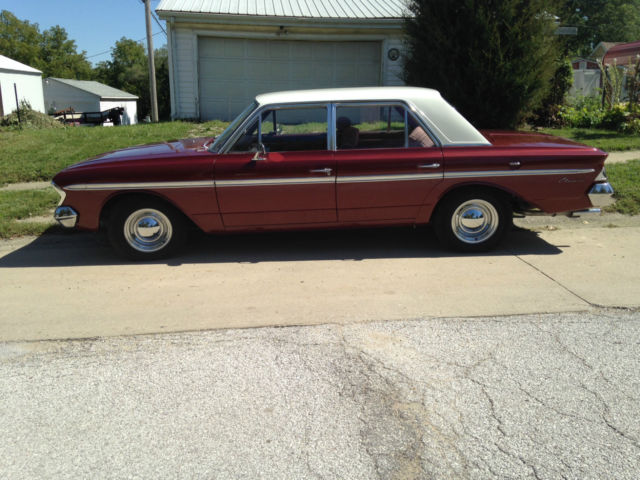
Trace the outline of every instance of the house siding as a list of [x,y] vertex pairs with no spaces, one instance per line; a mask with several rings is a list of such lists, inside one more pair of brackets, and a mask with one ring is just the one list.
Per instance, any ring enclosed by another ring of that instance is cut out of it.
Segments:
[[41,74],[29,73],[24,73],[12,71],[6,71],[0,70],[0,88],[2,103],[2,112],[5,116],[16,110],[16,101],[15,97],[14,84],[16,85],[19,102],[24,100],[30,103],[32,109],[41,112],[45,112]]
[[[405,84],[402,78],[403,70],[403,60],[405,49],[403,41],[401,37],[389,38],[384,41],[382,51],[382,60],[383,70],[382,81],[384,86],[402,86]],[[394,48],[399,50],[400,56],[397,60],[393,61],[389,59],[387,53]]]
[[[375,41],[380,42],[380,66],[379,85],[392,86],[403,85],[402,76],[402,56],[393,62],[387,55],[390,48],[397,48],[402,54],[403,48],[402,33],[400,25],[392,28],[372,25],[339,28],[320,25],[295,25],[287,26],[282,36],[277,27],[265,25],[249,25],[235,24],[231,25],[220,23],[210,24],[172,17],[168,20],[171,63],[170,69],[172,94],[172,118],[192,119],[201,117],[200,105],[199,68],[199,39],[209,36],[240,39],[245,38],[250,39],[306,41],[350,42]],[[325,85],[329,87],[336,85]]]
[[176,28],[172,33],[172,38],[174,42],[173,53],[172,57],[174,64],[173,72],[174,76],[173,82],[175,95],[175,111],[172,116],[176,118],[199,118],[198,108],[197,69],[196,63],[197,53],[197,37],[192,29]]
[[113,108],[120,107],[124,108],[124,112],[122,116],[122,125],[132,125],[138,123],[137,112],[137,101],[118,100],[114,100],[104,101],[104,100],[99,103],[99,111],[105,111]]
[[46,112],[51,110],[58,111],[71,107],[78,112],[92,112],[99,111],[100,107],[100,97],[95,95],[70,86],[52,79],[45,79],[43,83]]

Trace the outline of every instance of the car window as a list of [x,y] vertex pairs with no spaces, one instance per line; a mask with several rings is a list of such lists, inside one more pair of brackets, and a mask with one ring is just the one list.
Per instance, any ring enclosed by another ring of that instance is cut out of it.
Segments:
[[210,151],[215,152],[219,151],[224,144],[231,136],[235,131],[238,126],[245,120],[258,105],[255,101],[239,114],[229,126],[224,130],[222,134],[217,137],[214,142],[210,147]]
[[259,144],[263,144],[267,152],[327,150],[327,107],[314,107],[300,108],[286,108],[268,109],[264,111],[250,124],[231,149],[230,152],[248,152],[257,151]]
[[362,149],[430,147],[435,144],[413,115],[401,105],[372,105],[354,106],[347,105],[336,107],[336,143],[338,149]]

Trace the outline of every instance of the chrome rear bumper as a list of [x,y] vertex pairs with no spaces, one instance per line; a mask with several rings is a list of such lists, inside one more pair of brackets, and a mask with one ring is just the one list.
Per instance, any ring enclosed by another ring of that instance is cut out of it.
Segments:
[[613,197],[614,191],[610,184],[607,182],[602,183],[598,183],[594,184],[590,191],[588,195],[592,205],[597,208],[601,208],[606,207],[614,203],[615,201]]

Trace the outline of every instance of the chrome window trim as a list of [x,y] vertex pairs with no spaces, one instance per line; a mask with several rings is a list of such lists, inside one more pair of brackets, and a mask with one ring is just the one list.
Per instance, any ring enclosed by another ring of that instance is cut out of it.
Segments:
[[407,101],[403,103],[405,103],[412,112],[414,117],[432,140],[434,142],[434,146],[441,148],[445,145],[434,131],[429,125],[420,109],[411,102]]
[[[434,143],[433,147],[421,147],[426,148],[442,147],[442,143],[425,121],[419,110],[411,103],[405,100],[386,99],[377,101],[347,101],[333,102],[334,111],[341,106],[349,106],[353,107],[362,106],[372,107],[379,106],[398,106],[404,108],[405,124],[405,144],[403,148],[409,148],[408,143],[408,112],[410,111],[417,122],[425,131]],[[377,150],[375,149],[367,149],[364,148],[355,150]],[[337,117],[337,113],[335,113],[334,121]],[[333,131],[336,127],[334,123]],[[337,151],[337,146],[333,149]]]
[[[250,115],[247,118],[236,130],[230,137],[228,141],[221,148],[218,153],[221,154],[227,154],[243,132],[253,121],[258,120],[259,140],[261,142],[261,135],[262,113],[266,110],[299,109],[308,108],[324,108],[327,112],[327,147],[329,144],[329,133],[331,129],[329,112],[331,103],[313,102],[307,103],[283,104],[268,104],[262,105]],[[251,152],[236,152],[239,154],[245,154]]]
[[[355,100],[332,102],[325,103],[321,102],[274,104],[262,104],[241,123],[227,141],[218,151],[219,154],[227,154],[243,132],[256,118],[261,122],[261,116],[263,111],[269,109],[289,109],[298,108],[321,107],[327,108],[327,149],[331,151],[337,151],[337,147],[335,137],[336,119],[337,117],[336,110],[338,106],[382,106],[389,105],[401,106],[405,108],[405,118],[409,110],[418,123],[425,131],[434,143],[434,147],[428,147],[426,148],[443,147],[443,143],[426,120],[422,112],[410,101],[398,99],[386,99],[375,101],[361,101]],[[405,119],[405,129],[408,123]],[[485,145],[483,144],[468,144],[471,145]],[[409,148],[407,144],[404,148]]]
[[[248,106],[232,120],[227,128],[229,128],[238,117],[247,111],[249,107],[253,107],[253,110],[248,113],[244,120],[241,124],[237,125],[235,129],[229,136],[223,145],[221,145],[215,150],[213,150],[214,145],[218,142],[216,137],[213,142],[210,146],[208,150],[212,153],[221,153],[225,147],[229,142],[236,134],[246,123],[247,119],[249,119],[253,116],[253,112],[260,106],[254,98],[254,101]],[[221,134],[222,135],[226,132],[226,128]]]

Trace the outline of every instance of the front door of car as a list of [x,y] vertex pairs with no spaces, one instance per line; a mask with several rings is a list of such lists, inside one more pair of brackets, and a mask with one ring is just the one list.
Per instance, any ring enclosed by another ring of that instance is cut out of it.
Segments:
[[359,105],[358,104],[336,106],[336,149],[338,218],[341,223],[363,223],[381,221],[414,221],[422,205],[429,202],[429,194],[443,178],[443,161],[442,152],[412,114],[402,104]]
[[226,228],[233,229],[259,226],[304,225],[336,222],[335,161],[333,152],[327,148],[327,107],[323,105],[300,108],[286,107],[265,109],[258,114],[227,153],[219,155],[215,164],[215,182],[220,211]]

